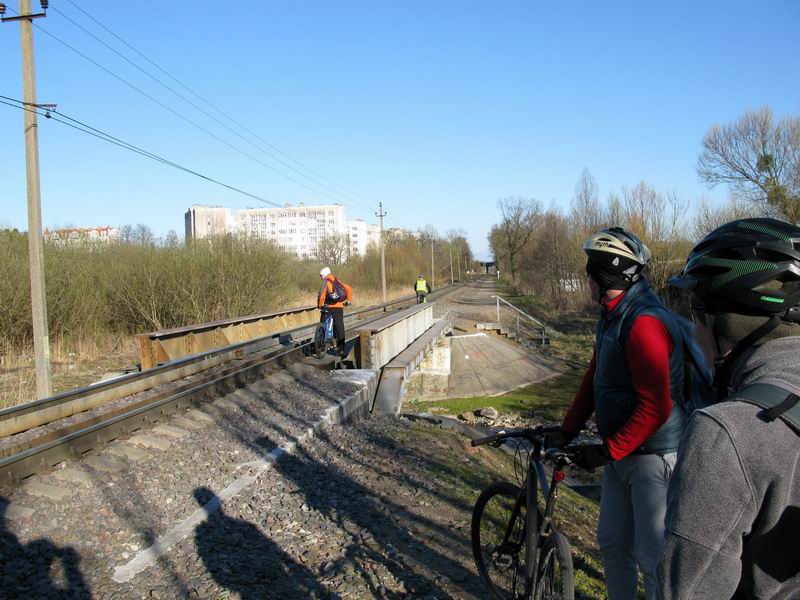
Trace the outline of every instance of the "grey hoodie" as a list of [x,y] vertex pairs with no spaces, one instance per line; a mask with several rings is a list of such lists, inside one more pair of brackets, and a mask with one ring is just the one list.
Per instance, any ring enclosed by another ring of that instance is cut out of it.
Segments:
[[666,521],[666,544],[658,569],[660,597],[671,600],[750,598],[800,598],[800,437],[782,421],[765,422],[758,417],[759,407],[735,400],[736,390],[757,382],[777,384],[800,396],[800,337],[788,337],[767,342],[755,350],[733,374],[731,400],[693,413],[678,452],[678,461],[669,485]]

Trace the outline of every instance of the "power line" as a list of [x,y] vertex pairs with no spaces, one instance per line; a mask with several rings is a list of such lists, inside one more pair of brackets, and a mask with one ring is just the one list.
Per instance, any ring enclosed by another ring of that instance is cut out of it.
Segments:
[[[57,37],[40,27],[39,28],[51,37],[107,73],[111,75],[185,121],[233,149],[283,177],[316,193],[335,201],[340,201],[345,197],[354,208],[371,211],[372,207],[364,206],[352,198],[348,198],[338,191],[314,179],[272,153],[242,135],[176,90],[168,85],[134,62],[65,14],[51,4],[50,8],[102,45],[116,54],[135,68],[234,135],[238,137],[269,157],[316,185],[332,193],[335,197],[308,185],[259,160],[246,152],[224,140],[150,96]],[[329,183],[350,193],[371,200],[338,184],[314,171],[257,135],[185,85],[103,24],[74,2],[68,0],[73,6],[102,28],[191,93],[210,106],[226,118],[288,159]]]
[[[281,208],[281,204],[225,183],[176,163],[118,138],[52,109],[44,113],[38,111],[36,107],[27,106],[23,101],[0,95],[0,103],[26,111],[35,112],[39,115],[63,124],[69,127],[145,157],[192,175],[271,206]],[[64,118],[63,120],[49,113],[55,113]]]
[[[159,79],[98,37],[51,4],[50,8],[99,43],[117,55],[129,64],[166,89],[231,133],[294,172],[336,195],[341,196],[341,192],[315,180],[290,164],[247,138],[179,92]],[[170,75],[136,49],[74,3],[68,0],[74,6],[89,18],[138,54],[165,73],[195,95],[224,115],[221,111]],[[366,210],[372,210],[368,207],[359,206],[357,202],[351,200],[356,207]],[[326,179],[318,173],[317,176]],[[225,114],[229,120],[233,120]],[[240,127],[245,128],[237,123]]]
[[[51,33],[42,27],[34,24],[37,28],[50,37],[108,74],[149,99],[166,110],[172,113],[193,126],[236,151],[276,173],[310,190],[327,198],[338,200],[304,183],[299,181],[267,164],[223,139],[175,110],[171,108],[94,60]],[[16,14],[20,14],[8,7],[6,7]],[[261,198],[254,196],[257,199],[261,200]]]
[[240,128],[283,156],[309,172],[348,193],[352,194],[370,202],[377,203],[374,199],[349,189],[333,181],[296,159],[284,152],[279,148],[257,134],[214,104],[196,92],[173,75],[114,32],[72,0],[66,0],[79,11],[142,58],[186,90]]

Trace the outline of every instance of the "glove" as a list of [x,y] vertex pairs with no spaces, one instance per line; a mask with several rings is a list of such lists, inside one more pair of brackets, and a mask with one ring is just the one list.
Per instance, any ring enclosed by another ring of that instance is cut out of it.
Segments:
[[612,460],[605,442],[601,444],[576,444],[569,449],[577,452],[572,462],[584,470],[592,471],[596,468],[604,465]]
[[562,448],[570,443],[574,439],[575,435],[573,433],[563,430],[546,433],[544,436],[545,448]]
[[345,300],[343,304],[346,307],[351,305],[351,302],[349,300]]

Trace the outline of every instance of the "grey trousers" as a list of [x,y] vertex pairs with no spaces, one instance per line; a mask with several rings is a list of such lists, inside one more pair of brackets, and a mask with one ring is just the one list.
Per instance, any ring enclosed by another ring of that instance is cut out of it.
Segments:
[[633,455],[605,465],[602,482],[598,539],[604,570],[609,600],[635,600],[637,587],[637,566],[642,573],[645,585],[646,599],[651,600],[656,598],[656,570],[664,542],[664,523],[666,508],[666,494],[670,476],[676,460],[676,453],[663,455]]

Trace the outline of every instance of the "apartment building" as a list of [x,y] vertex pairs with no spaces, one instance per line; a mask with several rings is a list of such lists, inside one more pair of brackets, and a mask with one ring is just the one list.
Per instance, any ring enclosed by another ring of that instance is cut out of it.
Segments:
[[55,243],[61,245],[106,244],[119,240],[119,229],[108,226],[106,227],[80,228],[63,228],[51,230],[46,228],[43,233],[46,241]]
[[230,209],[219,206],[192,205],[185,214],[185,236],[186,240],[195,239],[201,239],[226,234],[232,232],[232,218]]
[[347,231],[349,239],[351,253],[361,255],[365,254],[367,249],[370,244],[378,245],[380,241],[380,232],[377,225],[367,223],[360,219],[347,223]]
[[302,203],[297,206],[286,205],[280,208],[249,208],[236,211],[234,218],[236,233],[270,240],[284,250],[292,252],[301,258],[315,258],[318,244],[321,239],[333,235],[347,235],[346,209],[340,204],[306,206]]
[[370,243],[379,243],[378,227],[360,220],[347,222],[345,207],[340,204],[308,205],[301,203],[296,206],[290,204],[277,208],[262,207],[233,210],[227,208],[193,205],[185,215],[187,239],[197,239],[229,233],[272,241],[281,248],[303,258],[313,259],[317,257],[318,244],[324,238],[336,235],[347,238],[351,253],[363,254]]

